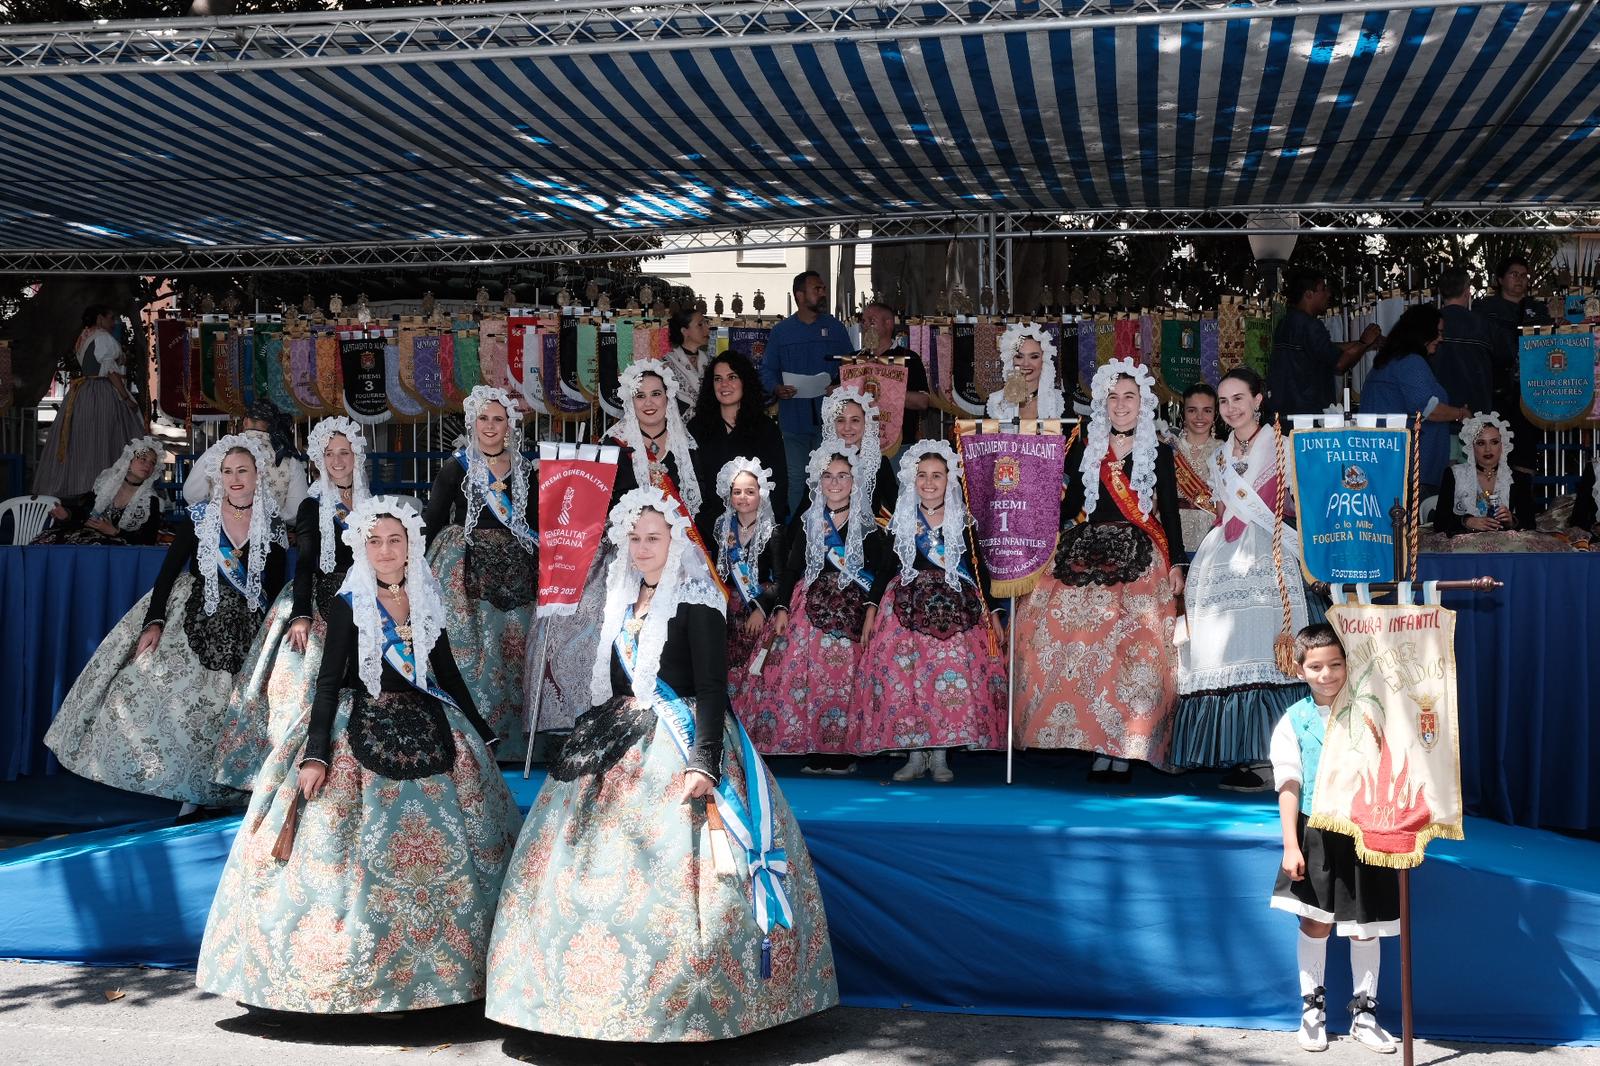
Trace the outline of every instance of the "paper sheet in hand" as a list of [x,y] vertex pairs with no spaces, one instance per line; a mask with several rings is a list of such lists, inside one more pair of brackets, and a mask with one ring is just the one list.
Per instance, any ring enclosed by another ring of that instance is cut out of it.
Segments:
[[796,390],[795,399],[811,399],[821,397],[832,383],[831,376],[826,372],[810,375],[797,374],[785,372],[783,376],[783,384]]

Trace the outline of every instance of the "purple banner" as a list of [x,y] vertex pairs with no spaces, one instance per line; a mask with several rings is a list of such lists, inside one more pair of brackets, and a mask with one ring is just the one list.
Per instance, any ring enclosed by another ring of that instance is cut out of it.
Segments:
[[992,593],[1000,598],[1026,595],[1053,561],[1059,531],[1065,448],[1064,438],[1058,434],[974,433],[958,435],[967,485],[969,507],[975,524],[978,549],[988,569]]

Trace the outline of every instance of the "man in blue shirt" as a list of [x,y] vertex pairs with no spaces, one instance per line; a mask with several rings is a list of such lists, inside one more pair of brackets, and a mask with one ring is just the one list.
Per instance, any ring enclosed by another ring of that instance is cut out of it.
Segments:
[[784,373],[809,376],[824,373],[837,385],[840,365],[837,358],[851,354],[854,349],[844,324],[825,311],[828,298],[827,285],[816,271],[805,271],[793,280],[796,312],[773,326],[759,370],[764,389],[779,402],[779,424],[784,436],[789,479],[789,502],[791,515],[799,505],[806,489],[806,467],[811,453],[821,442],[821,398],[798,398],[796,388],[784,383]]
[[1289,272],[1285,288],[1287,310],[1276,328],[1267,378],[1268,406],[1271,412],[1282,416],[1323,413],[1335,400],[1335,377],[1352,366],[1383,338],[1376,324],[1368,325],[1358,340],[1336,346],[1320,319],[1330,303],[1325,274],[1305,268],[1295,268]]

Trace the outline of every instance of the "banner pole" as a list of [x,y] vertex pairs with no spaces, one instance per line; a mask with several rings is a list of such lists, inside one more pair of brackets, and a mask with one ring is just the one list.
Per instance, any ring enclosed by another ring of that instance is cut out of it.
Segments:
[[1014,739],[1015,645],[1015,597],[1008,597],[1007,628],[1008,660],[1007,685],[1007,708],[1006,785],[1013,784]]
[[1402,997],[1402,1066],[1414,1066],[1413,1026],[1412,949],[1409,869],[1400,869],[1398,873]]
[[544,678],[548,645],[547,625],[541,631],[539,642],[538,667],[535,675],[536,681],[534,701],[526,716],[526,747],[524,764],[523,779],[528,780],[531,775],[531,764],[533,751],[537,734],[536,729],[540,716],[544,686]]

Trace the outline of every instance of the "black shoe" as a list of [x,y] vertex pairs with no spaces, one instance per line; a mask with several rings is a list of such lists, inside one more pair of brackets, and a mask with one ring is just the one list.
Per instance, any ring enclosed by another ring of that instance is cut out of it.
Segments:
[[1241,765],[1226,774],[1219,783],[1219,789],[1244,793],[1265,792],[1270,786],[1260,775],[1248,766]]

